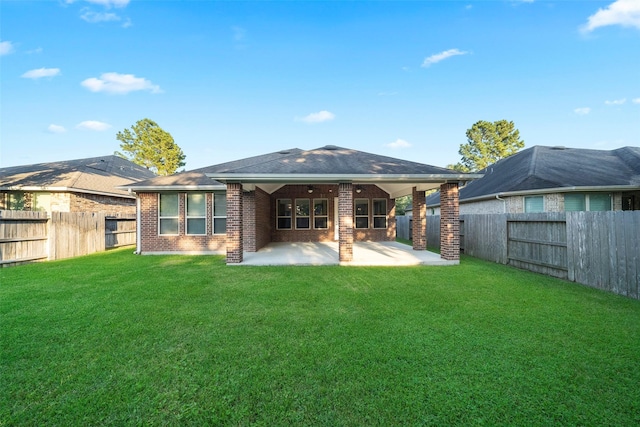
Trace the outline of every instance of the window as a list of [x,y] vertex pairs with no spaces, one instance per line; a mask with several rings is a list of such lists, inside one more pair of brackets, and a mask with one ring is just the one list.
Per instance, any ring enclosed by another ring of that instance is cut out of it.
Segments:
[[594,193],[590,194],[574,193],[570,193],[564,195],[565,211],[607,211],[611,210],[611,195],[606,193]]
[[296,199],[296,229],[310,229],[310,199]]
[[159,194],[159,235],[178,235],[178,230],[179,212],[178,193],[172,194]]
[[596,194],[590,194],[587,196],[588,202],[588,211],[611,211],[611,197],[609,194],[599,193]]
[[564,200],[565,206],[565,211],[586,211],[586,198],[584,194],[571,193],[573,194],[565,194]]
[[543,196],[524,196],[524,212],[529,213],[544,212],[544,201]]
[[186,202],[186,234],[191,235],[206,235],[206,198],[204,193],[187,193]]
[[292,229],[292,204],[291,199],[277,199],[277,229]]
[[8,195],[8,210],[24,210],[26,205],[26,194],[22,192],[9,192]]
[[314,199],[314,229],[328,229],[328,199]]
[[355,228],[360,229],[364,229],[369,228],[369,199],[355,199],[354,205],[355,215]]
[[51,211],[51,194],[42,192],[43,193],[34,193],[33,197],[34,197],[33,203],[32,210],[43,211]]
[[226,212],[227,208],[226,193],[214,193],[213,198],[213,234],[226,234],[226,228],[227,214]]
[[387,229],[387,203],[386,199],[374,199],[372,208],[373,212],[373,228],[380,229]]

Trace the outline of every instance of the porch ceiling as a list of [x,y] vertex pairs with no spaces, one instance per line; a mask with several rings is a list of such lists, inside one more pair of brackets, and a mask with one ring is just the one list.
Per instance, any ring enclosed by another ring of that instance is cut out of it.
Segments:
[[[388,183],[374,183],[380,188],[389,194],[391,198],[395,198],[413,194],[412,193],[412,188],[416,187],[418,191],[425,191],[433,189],[438,189],[441,183],[402,183],[398,184]],[[268,193],[271,194],[287,184],[261,183],[255,184],[243,184],[243,189],[246,191],[252,191],[256,188],[259,188]],[[369,182],[353,182],[354,185],[363,184],[372,184]],[[336,184],[334,183],[322,183],[325,184]],[[302,184],[309,184],[309,182],[305,182]]]
[[287,184],[335,184],[347,182],[354,184],[372,184],[376,185],[388,193],[392,199],[411,194],[412,188],[416,187],[418,191],[425,191],[438,188],[442,184],[452,182],[465,182],[483,176],[476,174],[417,175],[341,175],[285,174],[281,175],[273,174],[253,174],[249,175],[229,174],[207,174],[210,178],[223,183],[242,183],[245,190],[250,191],[257,187],[270,194]]

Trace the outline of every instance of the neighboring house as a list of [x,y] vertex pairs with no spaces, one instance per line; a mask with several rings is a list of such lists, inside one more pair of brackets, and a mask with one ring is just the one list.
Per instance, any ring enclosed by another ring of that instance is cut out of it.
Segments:
[[156,177],[154,173],[121,157],[112,155],[101,157],[0,168],[0,210],[20,210],[56,212],[98,212],[112,214],[135,214],[136,210],[135,196],[126,190],[117,187],[141,180]]
[[[254,252],[272,242],[295,242],[338,241],[340,262],[353,259],[353,241],[383,241],[395,239],[395,198],[412,193],[415,200],[424,199],[424,190],[440,187],[449,201],[444,209],[457,215],[458,182],[478,178],[482,175],[461,173],[433,166],[332,146],[326,146],[312,150],[291,149],[239,160],[163,177],[159,177],[125,186],[137,193],[139,222],[138,253],[218,253],[226,251],[228,263],[242,263],[243,251]],[[449,234],[441,254],[447,259],[459,259],[459,243],[457,235]],[[426,250],[426,228],[415,227],[424,239],[414,239],[414,249]]]
[[[613,150],[597,150],[557,147],[535,146],[501,160],[481,171],[484,177],[471,182],[460,190],[460,214],[584,211],[640,210],[640,147],[626,147]],[[440,215],[440,193],[435,193],[427,197],[427,215]]]

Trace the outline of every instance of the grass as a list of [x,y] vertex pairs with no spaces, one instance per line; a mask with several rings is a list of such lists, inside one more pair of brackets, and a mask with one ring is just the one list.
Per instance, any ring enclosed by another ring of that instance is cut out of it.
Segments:
[[640,416],[640,302],[539,275],[464,257],[460,266],[388,268],[360,267],[226,267],[221,256],[134,256],[128,249],[69,260],[0,269],[1,370],[0,375],[0,425],[334,425],[639,425]]

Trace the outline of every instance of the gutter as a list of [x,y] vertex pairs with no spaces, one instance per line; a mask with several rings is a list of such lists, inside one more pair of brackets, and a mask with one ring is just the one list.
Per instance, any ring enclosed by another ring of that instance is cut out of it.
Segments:
[[[69,187],[52,187],[30,186],[23,186],[17,187],[0,187],[0,191],[11,191],[44,192],[68,192],[97,195],[115,197],[127,198],[134,199],[135,197],[127,193],[115,193],[105,192]],[[116,189],[121,189],[126,192],[127,188],[117,186]]]
[[140,198],[136,196],[136,250],[135,254],[139,255],[141,252],[141,205]]
[[115,187],[124,190],[129,190],[139,192],[148,192],[171,191],[209,191],[226,190],[226,185],[171,185],[163,186],[159,185],[151,186],[125,186]]
[[259,174],[207,173],[206,176],[220,182],[227,183],[322,183],[357,182],[396,183],[431,183],[454,182],[464,181],[482,178],[483,174],[383,174],[379,175],[371,174]]

